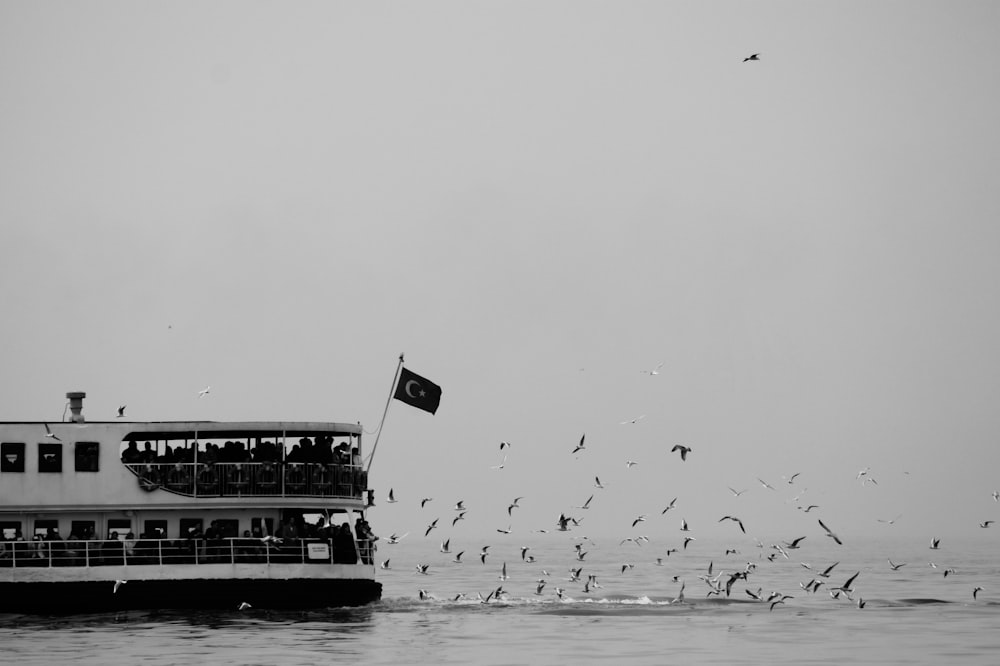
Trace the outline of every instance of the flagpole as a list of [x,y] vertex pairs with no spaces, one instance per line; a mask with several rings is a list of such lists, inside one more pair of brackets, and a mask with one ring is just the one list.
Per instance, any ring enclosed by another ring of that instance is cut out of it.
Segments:
[[376,439],[373,445],[371,453],[368,458],[368,463],[366,469],[366,476],[370,471],[372,462],[387,414],[390,403],[391,403],[395,388],[404,360],[404,354],[400,353],[398,363],[387,400],[382,418],[376,435]]

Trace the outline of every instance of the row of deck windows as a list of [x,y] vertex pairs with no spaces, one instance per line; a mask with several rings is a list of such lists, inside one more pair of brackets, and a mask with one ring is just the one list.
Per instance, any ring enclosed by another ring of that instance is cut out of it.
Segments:
[[[7,473],[25,473],[25,461],[26,445],[22,442],[2,442],[0,446],[0,472]],[[75,442],[74,447],[74,469],[78,472],[99,472],[99,442]],[[63,469],[63,445],[59,443],[38,443],[38,472],[45,473],[61,473]]]

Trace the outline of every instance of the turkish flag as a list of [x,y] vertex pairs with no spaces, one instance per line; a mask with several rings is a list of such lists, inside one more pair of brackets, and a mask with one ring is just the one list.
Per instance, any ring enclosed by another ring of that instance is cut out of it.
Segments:
[[438,408],[441,395],[441,388],[432,382],[408,370],[404,367],[401,371],[394,395],[395,399],[433,414]]

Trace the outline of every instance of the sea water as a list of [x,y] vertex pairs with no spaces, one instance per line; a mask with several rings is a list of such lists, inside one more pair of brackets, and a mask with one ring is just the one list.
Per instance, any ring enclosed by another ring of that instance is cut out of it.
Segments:
[[[367,607],[279,613],[257,608],[206,613],[153,611],[66,617],[0,615],[0,664],[296,664],[358,663],[370,666],[413,664],[552,664],[612,662],[642,664],[820,664],[839,663],[890,664],[997,663],[1000,659],[1000,558],[989,542],[948,543],[935,550],[913,540],[862,540],[841,545],[819,536],[790,551],[779,540],[785,555],[767,543],[727,555],[723,544],[699,541],[671,555],[655,543],[577,539],[570,533],[535,534],[528,541],[507,535],[492,540],[484,564],[479,556],[483,543],[466,543],[461,565],[452,561],[457,553],[440,553],[439,542],[417,535],[379,548],[378,561],[389,560],[389,569],[376,571],[383,586],[383,600]],[[713,593],[712,578],[725,582],[733,571],[750,571],[732,585],[729,596]],[[791,596],[777,605],[754,600],[746,590],[766,597],[774,593]],[[857,573],[850,593],[829,594]],[[817,592],[802,589],[811,579],[824,581]],[[580,580],[571,581],[571,570],[581,567]],[[827,579],[817,575],[837,561]],[[417,572],[418,564],[428,564],[426,575]],[[906,565],[893,571],[887,560]],[[597,581],[584,591],[589,574]],[[508,579],[499,579],[505,562]]]

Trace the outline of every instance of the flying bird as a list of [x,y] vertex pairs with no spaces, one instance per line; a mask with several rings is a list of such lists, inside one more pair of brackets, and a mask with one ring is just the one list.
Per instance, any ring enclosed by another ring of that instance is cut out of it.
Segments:
[[121,586],[127,583],[129,581],[125,580],[116,580],[113,587],[113,593],[117,593]]
[[838,545],[842,545],[842,543],[838,536],[832,531],[820,520],[818,522],[821,527],[826,531],[827,535],[835,541]]
[[390,568],[390,559],[385,560],[380,564],[380,568],[384,570],[389,570]]
[[46,433],[45,437],[53,439],[57,441],[63,441],[59,437],[54,434],[47,423],[43,423]]
[[400,536],[398,536],[394,533],[389,536],[387,540],[387,544],[391,545],[399,542],[403,538],[409,534],[408,532]]
[[739,526],[742,532],[745,534],[745,530],[744,526],[742,522],[739,518],[727,515],[721,518],[718,522],[722,522],[724,520],[730,520],[736,522]]
[[490,469],[495,469],[497,470],[504,469],[507,459],[507,458],[506,454],[500,464],[493,466],[490,467]]
[[992,520],[987,520],[980,523],[979,522],[979,526],[982,528],[987,528],[996,521]]
[[506,448],[510,448],[510,443],[507,441],[501,441],[500,444],[500,450],[502,451]]
[[743,62],[752,61],[759,61],[759,53],[755,53],[745,58],[744,58]]
[[425,532],[425,537],[434,529],[436,528],[436,525],[439,519],[436,518],[427,528]]
[[976,586],[973,591],[973,597],[976,601],[978,592],[982,591],[985,589],[979,586]]
[[391,487],[386,501],[389,503],[394,503],[398,501],[394,498],[394,493],[392,488]]
[[738,497],[741,495],[746,492],[746,489],[738,491],[730,487],[728,487],[731,492],[732,492],[734,496]]
[[763,480],[758,477],[757,480],[761,483],[763,487],[773,490],[775,490],[775,488]]
[[238,607],[238,610],[241,611],[252,608],[251,604],[242,601]]
[[518,503],[520,499],[523,499],[523,497],[516,497],[508,507],[508,513],[511,517],[513,508],[520,508]]
[[692,448],[677,444],[672,447],[671,452],[679,451],[682,461],[685,461],[687,455],[691,450]]
[[645,515],[639,515],[633,522],[631,527],[635,527],[639,522],[643,522],[647,519]]
[[629,469],[633,466],[634,466],[638,464],[637,462],[630,460],[626,460],[626,465],[627,469]]
[[431,502],[433,498],[422,498],[420,504],[421,502],[421,508],[425,508],[424,507],[430,500]]
[[667,506],[661,513],[661,515],[665,514],[666,513],[670,510],[674,508],[675,508],[675,504],[677,500],[676,496]]
[[450,538],[445,541],[441,543],[440,550],[441,553],[450,554]]
[[199,398],[202,397],[206,396],[210,391],[210,386],[206,386],[206,387],[198,392],[198,394]]
[[893,571],[896,571],[902,567],[906,565],[906,563],[898,563],[900,564],[893,563],[891,559],[887,559],[888,563],[890,567]]
[[582,506],[575,507],[575,508],[584,509],[589,509],[589,505],[592,500],[594,496],[593,493],[584,503]]
[[644,374],[648,374],[654,376],[660,374],[659,370],[665,363],[665,361],[662,361],[653,368],[649,370],[641,370],[640,372]]
[[464,511],[463,511],[457,515],[453,520],[452,522],[453,528],[458,521],[463,520],[466,512]]
[[461,501],[458,501],[454,507],[453,507],[455,511],[465,511],[464,502],[464,500],[459,500]]
[[930,547],[930,549],[939,549],[940,538],[934,538]]
[[126,405],[123,405],[118,408],[118,411],[117,418],[121,418],[125,417],[125,415]]
[[599,477],[595,476],[595,487],[599,488],[600,489],[604,489],[604,485],[600,481]]
[[638,417],[620,422],[621,425],[630,424],[634,424],[645,417],[645,415],[640,415]]
[[584,442],[585,438],[585,435],[586,434],[582,435],[578,444],[572,451],[571,453],[576,453],[581,450],[585,449]]
[[452,561],[452,562],[457,564],[461,564],[461,558],[464,553],[464,551],[460,551],[460,552],[456,554]]

